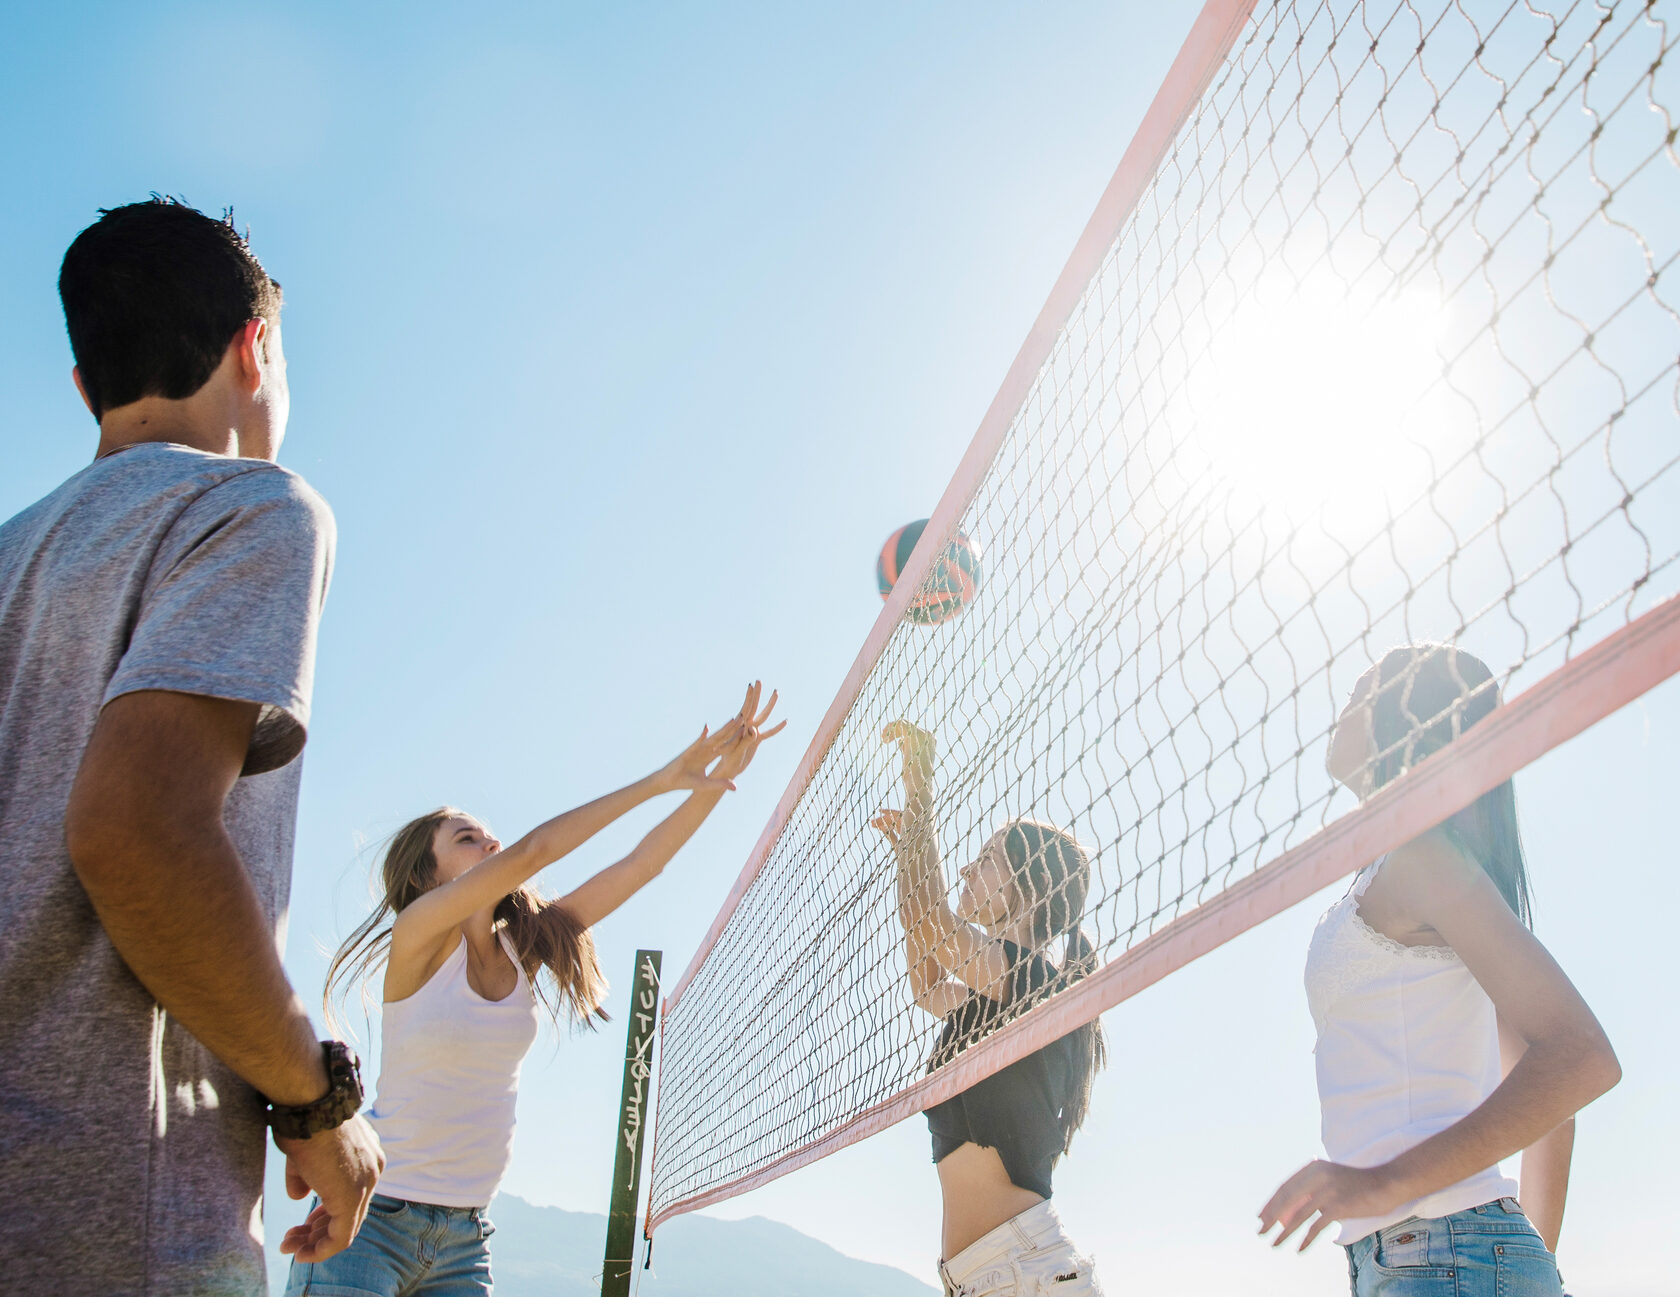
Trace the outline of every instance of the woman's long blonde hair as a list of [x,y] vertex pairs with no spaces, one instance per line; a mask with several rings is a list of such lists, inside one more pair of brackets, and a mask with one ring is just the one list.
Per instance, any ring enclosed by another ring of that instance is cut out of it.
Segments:
[[[564,1015],[575,1025],[591,1026],[609,1017],[602,1008],[608,989],[591,932],[556,901],[545,899],[528,884],[501,899],[493,916],[507,937],[539,1000],[558,1023]],[[335,994],[348,983],[363,982],[388,957],[393,917],[434,886],[438,866],[432,845],[437,827],[462,811],[443,806],[407,823],[392,836],[381,863],[382,902],[337,950],[328,971],[323,998],[328,1024],[336,1029]]]

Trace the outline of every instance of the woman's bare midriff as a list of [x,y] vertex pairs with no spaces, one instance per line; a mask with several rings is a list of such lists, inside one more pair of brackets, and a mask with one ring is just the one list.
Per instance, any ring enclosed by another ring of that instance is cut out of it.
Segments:
[[1000,1225],[1045,1200],[1041,1196],[1012,1183],[996,1149],[965,1142],[937,1164],[943,1200],[942,1259],[949,1260]]

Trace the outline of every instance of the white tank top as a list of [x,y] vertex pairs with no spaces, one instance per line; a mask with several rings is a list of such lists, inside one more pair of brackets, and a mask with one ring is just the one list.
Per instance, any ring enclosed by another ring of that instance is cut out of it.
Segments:
[[487,1207],[506,1169],[511,1153],[520,1065],[538,1033],[538,1008],[528,979],[504,936],[497,935],[518,973],[515,989],[501,1001],[489,1001],[472,990],[467,979],[466,937],[418,992],[383,1006],[381,1065],[375,1101],[368,1113],[388,1160],[378,1188],[385,1195],[414,1202],[453,1207]]
[[[1462,1119],[1482,1103],[1502,1079],[1496,1020],[1491,1000],[1451,947],[1403,945],[1373,930],[1358,913],[1359,900],[1383,863],[1381,858],[1358,875],[1349,893],[1322,915],[1310,943],[1305,974],[1306,992],[1317,1030],[1315,1057],[1325,1151],[1331,1161],[1356,1167],[1378,1166]],[[1440,1217],[1517,1193],[1517,1185],[1495,1166],[1378,1217],[1342,1221],[1338,1241],[1347,1244],[1406,1217]]]

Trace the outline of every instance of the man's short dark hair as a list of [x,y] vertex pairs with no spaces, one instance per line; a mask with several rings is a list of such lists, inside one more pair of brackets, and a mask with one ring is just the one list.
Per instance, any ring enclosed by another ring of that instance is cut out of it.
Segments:
[[95,417],[148,395],[180,400],[200,390],[218,367],[230,342],[250,320],[261,318],[276,326],[282,293],[228,219],[216,220],[177,200],[154,196],[152,200],[101,211],[101,218],[78,235],[65,254],[58,282],[74,358]]

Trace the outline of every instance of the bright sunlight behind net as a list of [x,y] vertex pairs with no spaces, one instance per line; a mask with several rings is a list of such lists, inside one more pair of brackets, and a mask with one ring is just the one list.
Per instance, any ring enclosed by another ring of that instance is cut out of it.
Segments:
[[[663,1044],[650,1222],[753,1187],[957,1091],[1399,842],[1467,804],[1482,788],[1433,773],[1474,769],[1495,782],[1680,665],[1679,220],[1674,34],[1645,3],[1277,0],[1241,18],[1242,0],[1213,0],[1186,49],[1207,77],[1174,75],[1148,120],[1159,127],[1135,187],[1069,266],[1078,274],[1048,330],[1035,331],[903,580],[959,527],[985,554],[986,580],[976,601],[944,626],[880,623],[688,976],[672,993]],[[1105,966],[928,1075],[936,1022],[911,1004],[890,850],[869,820],[903,798],[881,727],[903,716],[937,733],[937,816],[948,877],[1010,818],[1032,816],[1071,829],[1094,857],[1085,920]],[[1508,702],[1497,715],[1358,808],[1323,768],[1331,725],[1359,675],[1390,646],[1427,640],[1454,642],[1489,663]]]
[[1403,503],[1428,486],[1429,458],[1418,451],[1417,441],[1444,441],[1450,429],[1466,444],[1475,431],[1451,410],[1441,379],[1444,364],[1437,349],[1442,330],[1442,308],[1426,291],[1412,290],[1383,296],[1356,293],[1325,273],[1297,287],[1281,276],[1257,282],[1254,295],[1220,329],[1201,368],[1197,387],[1186,394],[1208,470],[1227,479],[1251,508],[1279,510],[1294,521],[1306,521],[1322,510],[1337,522]]

